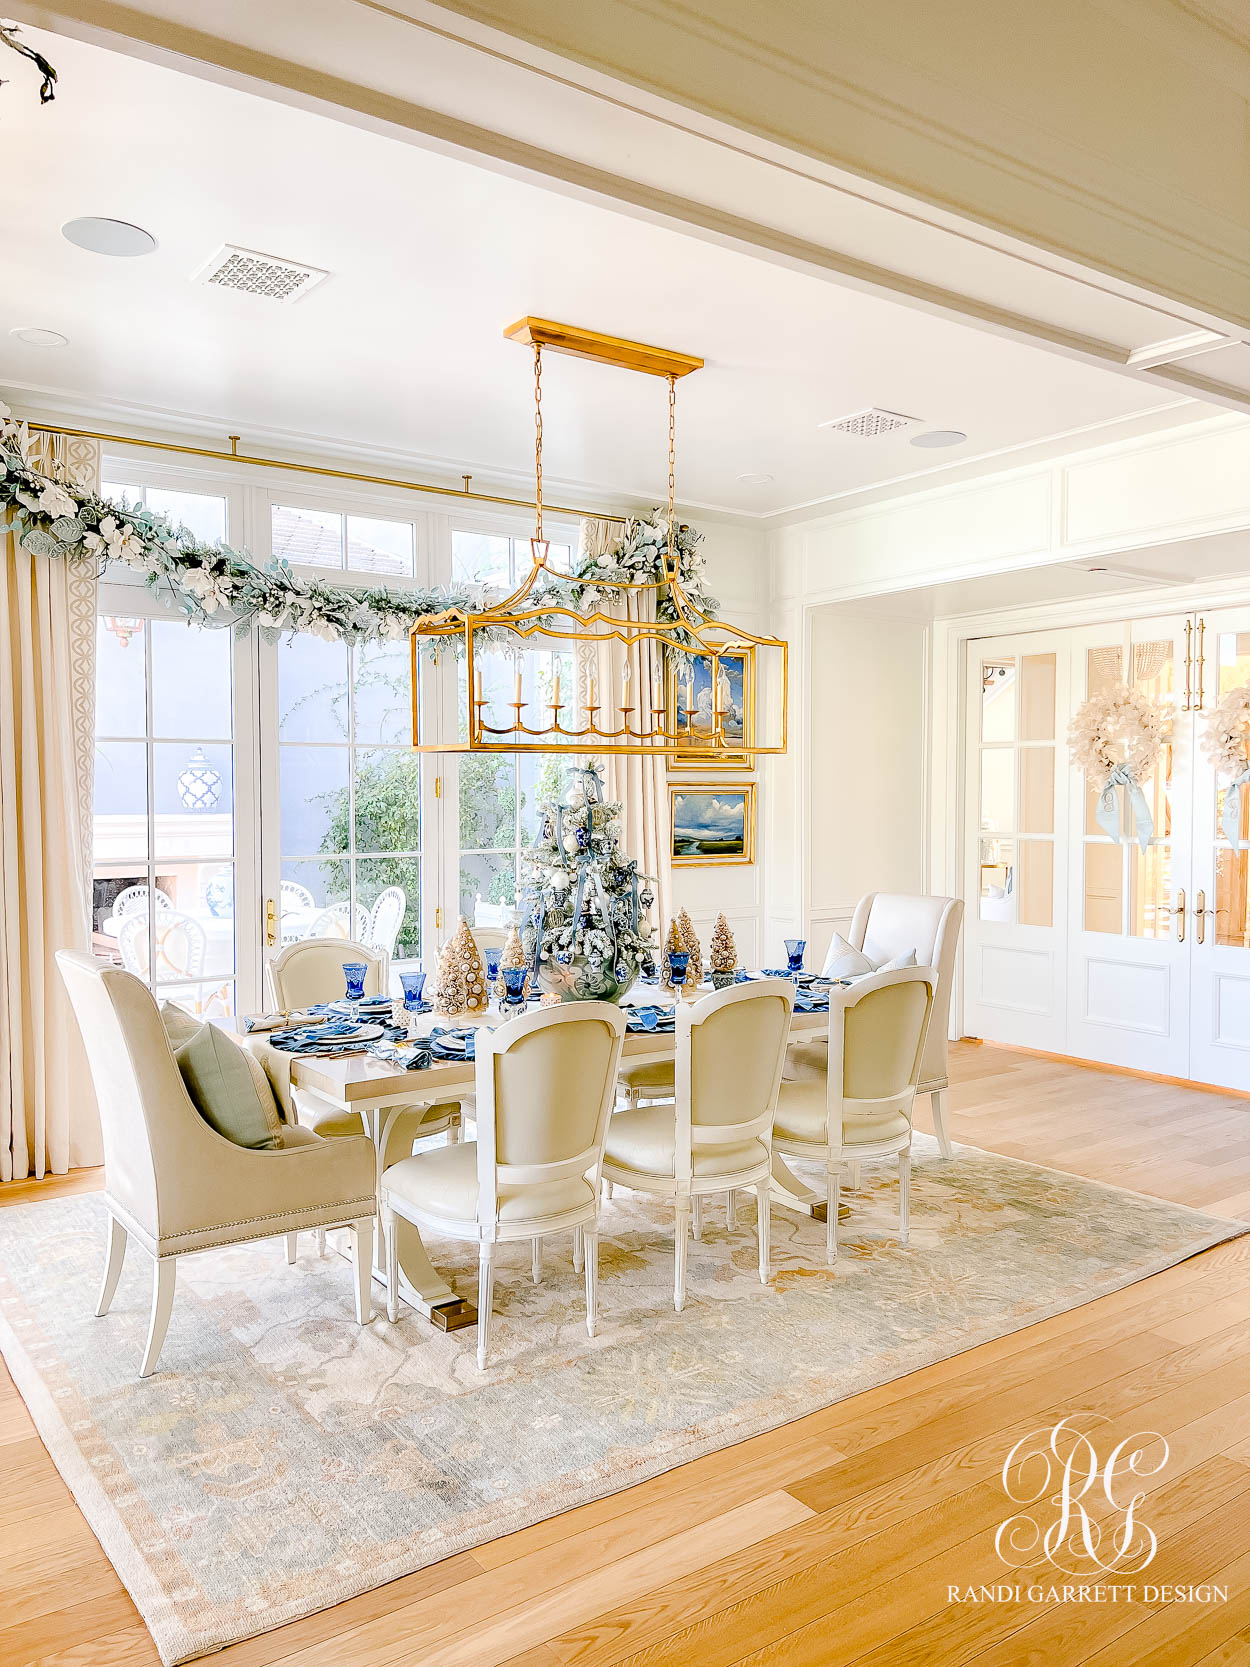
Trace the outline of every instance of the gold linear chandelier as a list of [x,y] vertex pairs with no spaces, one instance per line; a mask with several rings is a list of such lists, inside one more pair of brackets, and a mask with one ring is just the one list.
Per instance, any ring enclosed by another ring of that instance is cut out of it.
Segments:
[[[604,754],[679,758],[691,764],[753,764],[756,755],[786,751],[787,643],[719,620],[700,609],[683,588],[675,502],[676,380],[703,367],[702,359],[528,316],[505,330],[505,336],[534,350],[535,524],[529,572],[512,594],[476,609],[457,607],[419,620],[412,632],[413,746],[420,751],[448,752]],[[603,580],[615,611],[581,611],[560,601],[557,575],[543,528],[543,348],[662,378],[668,383],[668,465],[667,536],[656,577],[638,581]],[[423,702],[417,668],[422,637],[445,639],[451,634],[463,636],[459,699],[453,715],[433,699]],[[526,695],[527,656],[551,655],[550,667]],[[513,671],[511,700],[502,697],[500,655]],[[766,731],[761,714],[765,709],[774,715]]]

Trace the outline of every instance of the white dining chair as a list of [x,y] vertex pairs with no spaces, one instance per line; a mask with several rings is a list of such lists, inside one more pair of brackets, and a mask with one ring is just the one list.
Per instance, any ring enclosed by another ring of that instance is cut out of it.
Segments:
[[773,1148],[780,1154],[823,1164],[827,1181],[826,1253],[828,1263],[835,1261],[842,1169],[877,1159],[897,1157],[900,1189],[900,1241],[908,1243],[912,1113],[924,1048],[934,1006],[935,977],[928,967],[869,974],[849,987],[831,990],[826,1072],[797,1081],[782,1081],[772,1134]]
[[[856,907],[847,942],[876,964],[912,952],[918,966],[932,968],[936,981],[934,1007],[916,1093],[929,1095],[934,1131],[943,1159],[950,1159],[952,1150],[945,1124],[944,1092],[949,1086],[948,1061],[948,1034],[956,955],[964,910],[963,902],[956,897],[876,893],[865,895]],[[827,1055],[823,1041],[794,1044],[789,1053],[785,1075],[788,1081],[825,1075]]]
[[352,906],[345,899],[328,904],[311,922],[307,934],[310,939],[336,937],[361,942],[368,940],[369,912],[360,902]]
[[760,1279],[769,1282],[769,1192],[771,1173],[770,1139],[794,1002],[794,985],[787,979],[764,979],[718,991],[693,1003],[679,1002],[675,1022],[675,1099],[619,1111],[609,1123],[602,1174],[609,1183],[673,1200],[675,1214],[674,1307],[681,1312],[685,1302],[687,1242],[692,1217],[708,1194],[727,1193],[731,1200],[738,1191],[756,1190]]
[[74,951],[61,951],[55,956],[81,1031],[99,1107],[104,1154],[108,1234],[105,1273],[95,1313],[106,1315],[116,1291],[128,1242],[132,1237],[154,1261],[152,1305],[140,1377],[154,1372],[172,1311],[177,1257],[191,1252],[340,1225],[352,1230],[356,1319],[363,1326],[369,1318],[376,1181],[372,1143],[364,1139],[331,1144],[295,1125],[282,1125],[280,1148],[260,1150],[239,1146],[217,1132],[200,1114],[187,1091],[154,995],[139,978],[105,961]]
[[137,884],[126,888],[113,900],[112,911],[114,918],[119,919],[137,910],[147,913],[153,903],[158,910],[166,909],[172,910],[174,905],[168,894],[159,887],[150,887],[146,884]]
[[151,944],[149,940],[149,913],[146,907],[133,909],[120,920],[116,940],[124,969],[155,987],[166,987],[170,992],[190,986],[194,992],[191,999],[197,1013],[204,1009],[204,973],[207,956],[207,936],[201,923],[192,917],[171,908],[159,907],[152,916]]
[[597,1318],[599,1173],[625,1026],[621,1009],[608,1003],[584,1002],[540,1010],[477,1033],[476,1065],[477,1141],[415,1154],[387,1169],[381,1182],[381,1202],[387,1242],[389,1318],[399,1319],[397,1216],[433,1233],[479,1244],[477,1364],[482,1370],[487,1362],[497,1244],[522,1240],[531,1242],[533,1278],[540,1280],[542,1240],[558,1232],[574,1233],[574,1266],[584,1268],[588,1335],[595,1337]]
[[388,956],[392,956],[406,912],[406,894],[403,888],[396,886],[389,886],[380,893],[370,912],[367,930],[364,935],[365,941]]

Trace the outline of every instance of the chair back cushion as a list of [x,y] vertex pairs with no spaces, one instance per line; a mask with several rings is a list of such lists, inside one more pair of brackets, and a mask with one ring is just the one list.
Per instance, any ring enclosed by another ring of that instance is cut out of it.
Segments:
[[851,930],[851,942],[876,961],[885,961],[914,950],[917,966],[932,967],[936,976],[935,1000],[920,1073],[919,1090],[945,1086],[947,1079],[947,1039],[955,960],[964,907],[962,900],[950,897],[879,893],[866,895],[857,906]]
[[366,964],[365,995],[381,995],[386,956],[377,949],[347,938],[305,938],[281,950],[268,964],[275,1003],[280,1011],[291,1011],[344,998],[345,993],[343,964],[355,961]]
[[281,1122],[273,1091],[258,1061],[212,1023],[205,1023],[176,1048],[175,1056],[190,1098],[205,1121],[218,1133],[240,1146],[268,1150],[281,1146]]
[[559,1163],[593,1147],[616,1053],[616,1036],[604,1022],[590,1018],[534,1030],[494,1057],[496,1162],[501,1165],[523,1166]]
[[752,999],[740,1000],[719,1007],[691,1030],[691,1066],[690,1083],[692,1128],[744,1124],[770,1110],[775,1102],[780,1065],[788,1044],[791,1008],[778,994],[751,992]]
[[900,1096],[914,1083],[920,1042],[929,1006],[930,987],[924,980],[917,978],[902,982],[893,982],[864,994],[861,999],[846,1008],[843,1062],[843,1094],[849,1100],[880,1100]]

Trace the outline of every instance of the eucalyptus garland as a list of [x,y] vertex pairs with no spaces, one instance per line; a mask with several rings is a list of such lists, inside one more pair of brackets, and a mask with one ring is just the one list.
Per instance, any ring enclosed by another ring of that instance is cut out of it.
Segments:
[[[401,590],[332,584],[296,574],[287,561],[275,560],[262,566],[223,543],[207,543],[153,510],[116,502],[41,472],[29,459],[29,432],[0,402],[0,510],[25,550],[50,557],[89,556],[103,566],[116,561],[142,574],[149,588],[164,592],[194,623],[249,631],[254,623],[268,639],[300,630],[330,641],[403,640],[418,620],[456,608],[479,610],[487,598],[483,586],[466,584]],[[658,510],[627,523],[621,544],[605,556],[582,557],[572,575],[546,575],[536,600],[588,612],[621,594],[620,587],[627,582],[659,582],[663,577],[668,525]],[[718,608],[703,586],[699,533],[684,525],[677,532],[680,582],[693,603],[708,615]],[[445,635],[422,638],[429,650],[463,645],[463,632],[450,625]],[[657,590],[657,614],[663,621],[678,617],[665,587]],[[509,631],[481,632],[482,637],[509,641]]]

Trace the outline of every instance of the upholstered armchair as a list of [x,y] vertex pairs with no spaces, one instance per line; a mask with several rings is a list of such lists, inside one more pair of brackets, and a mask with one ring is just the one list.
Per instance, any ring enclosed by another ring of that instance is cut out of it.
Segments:
[[786,1052],[795,990],[789,979],[767,979],[733,987],[677,1006],[675,1038],[675,1099],[619,1111],[609,1123],[602,1174],[609,1183],[671,1199],[675,1212],[674,1307],[681,1312],[685,1302],[687,1243],[691,1222],[706,1195],[725,1192],[731,1219],[736,1191],[756,1190],[760,1279],[768,1283],[771,1163],[770,1136]]
[[[934,1130],[943,1158],[951,1157],[951,1147],[944,1120],[943,1092],[948,1086],[948,1033],[955,960],[964,907],[962,900],[951,897],[876,893],[864,896],[857,905],[848,937],[849,944],[877,963],[914,951],[917,967],[932,967],[936,980],[933,1008],[916,1093],[930,1095]],[[801,1080],[825,1074],[828,1056],[823,1043],[805,1043],[791,1048],[786,1071],[786,1080]]]
[[381,1190],[388,1259],[389,1317],[398,1320],[398,1260],[396,1216],[441,1235],[479,1244],[477,1364],[486,1367],[498,1243],[530,1240],[534,1281],[540,1282],[543,1239],[556,1233],[574,1233],[574,1267],[584,1269],[588,1334],[595,1336],[597,1305],[597,1250],[599,1175],[605,1132],[613,1101],[626,1019],[616,1005],[588,1001],[535,1011],[476,1034],[477,1141],[414,1154],[385,1170]]
[[908,1242],[912,1111],[928,1029],[935,1008],[933,971],[927,967],[870,974],[849,987],[831,990],[826,1073],[782,1083],[772,1137],[774,1148],[782,1154],[824,1164],[827,1177],[826,1251],[829,1264],[836,1259],[841,1173],[866,1160],[898,1157],[901,1243]]
[[352,1232],[357,1320],[363,1325],[369,1317],[373,1235],[376,1207],[374,1151],[368,1138],[329,1143],[294,1125],[283,1126],[280,1148],[260,1150],[239,1146],[215,1131],[201,1116],[186,1089],[155,998],[141,980],[111,964],[79,952],[60,951],[57,960],[81,1030],[99,1104],[105,1156],[105,1201],[109,1217],[106,1269],[96,1313],[106,1315],[116,1290],[129,1238],[134,1238],[154,1262],[153,1301],[140,1377],[152,1374],[162,1347],[173,1302],[177,1257],[197,1251],[316,1228],[347,1226]]

